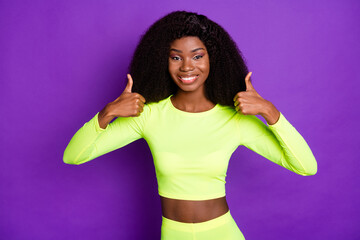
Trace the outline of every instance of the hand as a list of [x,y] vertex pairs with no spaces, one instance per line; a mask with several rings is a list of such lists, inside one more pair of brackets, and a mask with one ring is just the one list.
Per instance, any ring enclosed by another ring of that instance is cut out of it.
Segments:
[[280,113],[271,102],[266,100],[260,96],[254,88],[250,80],[252,73],[253,72],[249,72],[245,78],[246,91],[242,91],[237,93],[234,98],[234,102],[235,110],[241,114],[246,115],[259,115],[263,116],[268,123],[272,124],[276,123],[279,118]]
[[133,80],[130,74],[127,74],[128,82],[122,94],[116,99],[112,102],[110,103],[106,106],[107,110],[109,116],[116,117],[134,117],[139,116],[142,111],[143,113],[143,109],[145,102],[145,98],[141,95],[137,93],[132,93]]
[[101,128],[105,128],[109,122],[110,123],[113,118],[118,117],[134,117],[139,116],[143,109],[145,102],[145,98],[137,93],[132,93],[133,80],[130,74],[127,74],[128,82],[122,94],[116,99],[112,102],[108,103],[101,111],[98,116],[99,123]]

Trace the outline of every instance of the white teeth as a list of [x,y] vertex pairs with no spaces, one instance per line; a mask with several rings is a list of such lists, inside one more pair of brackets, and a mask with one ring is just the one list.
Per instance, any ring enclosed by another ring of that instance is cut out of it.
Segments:
[[193,76],[195,77],[187,77],[189,78],[179,77],[182,79],[188,81],[193,80],[198,76]]

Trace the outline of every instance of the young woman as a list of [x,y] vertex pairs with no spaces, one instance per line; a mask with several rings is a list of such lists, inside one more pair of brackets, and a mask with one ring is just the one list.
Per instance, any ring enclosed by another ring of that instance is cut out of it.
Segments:
[[[64,162],[70,164],[82,164],[104,154],[124,146],[142,137],[147,141],[153,156],[162,208],[161,239],[181,240],[192,239],[245,239],[231,215],[225,196],[225,180],[229,159],[239,145],[244,145],[273,162],[303,176],[314,175],[317,171],[317,163],[310,149],[303,138],[270,101],[263,99],[255,90],[250,80],[251,75],[235,43],[223,28],[206,17],[192,12],[178,11],[169,14],[154,23],[142,37],[129,67],[128,82],[124,91],[118,98],[108,104],[89,121],[78,130],[71,140],[64,153]],[[266,125],[254,115],[261,115],[267,121]]]

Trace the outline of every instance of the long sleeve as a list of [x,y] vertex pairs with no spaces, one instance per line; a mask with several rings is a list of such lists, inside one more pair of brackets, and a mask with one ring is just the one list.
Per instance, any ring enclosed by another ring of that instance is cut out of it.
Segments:
[[102,155],[122,147],[138,139],[142,138],[145,124],[150,110],[147,105],[145,105],[142,113],[137,117],[118,117],[104,129],[99,126],[98,117],[98,113],[89,121],[82,126],[75,134],[70,141],[64,152],[63,161],[68,164],[78,165],[89,161]]
[[281,112],[279,119],[275,124],[267,126],[259,119],[255,116],[249,115],[242,115],[238,124],[241,137],[241,144],[273,162],[291,171],[303,176],[314,175],[317,171],[317,163],[313,154],[307,143],[297,130],[290,124]]

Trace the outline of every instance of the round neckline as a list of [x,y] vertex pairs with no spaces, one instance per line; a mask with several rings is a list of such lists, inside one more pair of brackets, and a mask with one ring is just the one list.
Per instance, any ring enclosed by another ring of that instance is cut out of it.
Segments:
[[190,112],[184,111],[179,109],[174,106],[171,100],[171,98],[173,95],[172,93],[167,99],[171,108],[172,109],[176,112],[178,112],[178,113],[190,116],[202,116],[207,115],[217,110],[219,106],[217,103],[213,108],[212,108],[208,110],[200,112]]

